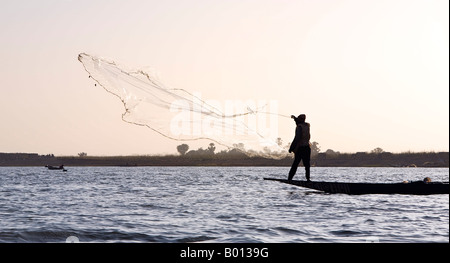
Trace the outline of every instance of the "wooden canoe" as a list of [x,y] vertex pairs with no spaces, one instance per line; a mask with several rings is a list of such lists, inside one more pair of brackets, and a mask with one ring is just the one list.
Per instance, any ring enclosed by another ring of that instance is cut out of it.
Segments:
[[264,178],[264,180],[270,180],[303,187],[317,190],[329,193],[339,193],[356,195],[367,194],[397,194],[420,195],[443,194],[450,194],[449,182],[437,182],[425,183],[421,181],[405,183],[356,183],[334,182],[306,181],[271,178]]

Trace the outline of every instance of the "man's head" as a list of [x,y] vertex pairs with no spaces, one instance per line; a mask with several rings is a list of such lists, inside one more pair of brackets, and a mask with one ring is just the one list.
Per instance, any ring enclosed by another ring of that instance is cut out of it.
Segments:
[[305,114],[300,114],[298,117],[294,118],[296,123],[296,124],[303,123],[305,122],[306,116]]

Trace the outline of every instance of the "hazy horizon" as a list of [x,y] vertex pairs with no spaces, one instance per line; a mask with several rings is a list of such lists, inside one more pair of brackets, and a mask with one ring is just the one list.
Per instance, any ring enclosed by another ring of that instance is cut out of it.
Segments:
[[[176,149],[170,153],[151,153],[145,154],[147,153],[135,154],[106,154],[94,155],[83,152],[87,155],[82,157],[122,157],[129,157],[162,156],[180,156],[180,154]],[[385,151],[383,148],[383,153],[400,154],[427,154],[440,153],[442,152],[447,153],[450,151],[411,151],[393,152]],[[348,154],[352,154],[361,153],[371,154],[374,149],[364,151],[346,152],[339,151],[338,149],[321,149],[319,153],[324,153],[328,150],[332,150],[336,153],[344,155]],[[0,152],[2,154],[37,154],[41,156],[52,155],[51,153],[26,152],[25,152]],[[74,154],[53,154],[56,157],[78,157],[81,152]],[[216,154],[222,151],[228,151],[232,149],[217,149],[214,153]],[[192,150],[196,151],[200,148],[189,148],[188,152]],[[208,145],[200,146],[204,151]]]

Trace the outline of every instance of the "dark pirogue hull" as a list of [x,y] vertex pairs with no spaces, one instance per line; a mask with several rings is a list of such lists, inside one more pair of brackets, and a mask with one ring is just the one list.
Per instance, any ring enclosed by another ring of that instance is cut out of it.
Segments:
[[340,193],[356,195],[367,194],[397,194],[420,195],[443,194],[449,194],[449,183],[425,183],[421,182],[403,183],[354,183],[332,182],[317,182],[313,181],[311,182],[295,180],[290,180],[271,178],[264,178],[264,180],[270,180],[308,188],[330,193]]
[[53,166],[48,165],[44,166],[46,167],[50,170],[61,170],[65,172],[68,171],[62,166]]
[[62,170],[65,168],[60,167],[48,166],[46,167],[50,170]]

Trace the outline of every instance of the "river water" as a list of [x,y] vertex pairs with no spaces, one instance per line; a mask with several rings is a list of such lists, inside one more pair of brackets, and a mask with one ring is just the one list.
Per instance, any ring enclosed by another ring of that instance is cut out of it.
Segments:
[[[355,196],[340,194],[328,194],[272,181],[263,181],[264,177],[286,178],[289,167],[67,167],[67,172],[47,170],[43,167],[0,167],[0,242],[64,242],[68,241],[97,242],[293,242],[449,242],[449,195],[414,196],[410,195],[367,195]],[[311,179],[321,181],[366,182],[395,182],[421,180],[426,176],[436,181],[449,181],[449,168],[327,168],[313,167]],[[300,166],[295,179],[303,179],[304,170]]]

